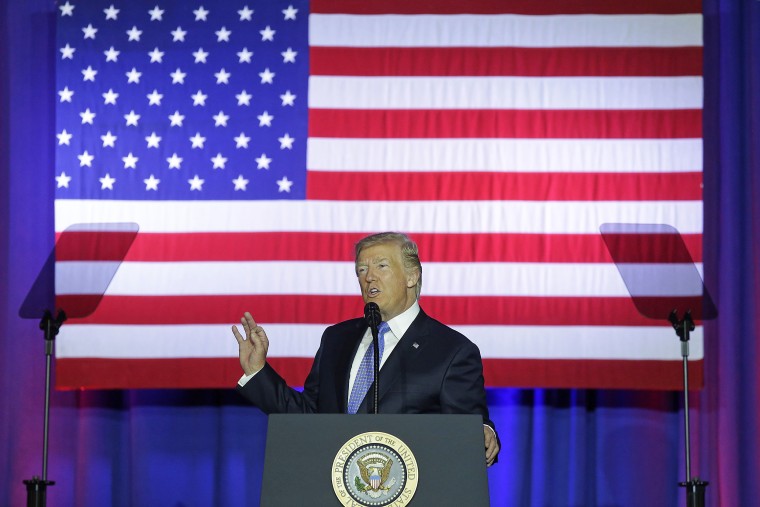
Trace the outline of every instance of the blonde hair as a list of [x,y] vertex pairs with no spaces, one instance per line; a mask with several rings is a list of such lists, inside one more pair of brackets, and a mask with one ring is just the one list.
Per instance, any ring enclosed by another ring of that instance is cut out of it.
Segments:
[[355,264],[358,268],[358,261],[361,251],[365,249],[379,244],[392,243],[396,243],[400,247],[402,260],[404,267],[407,272],[415,270],[419,273],[417,284],[415,288],[417,298],[420,297],[422,284],[422,267],[419,258],[417,244],[409,238],[406,234],[395,232],[382,232],[365,237],[355,244]]

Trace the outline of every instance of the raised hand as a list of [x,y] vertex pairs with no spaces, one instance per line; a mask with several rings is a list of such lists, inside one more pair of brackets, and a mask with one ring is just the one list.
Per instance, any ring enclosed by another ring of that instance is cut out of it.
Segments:
[[232,330],[239,347],[239,356],[241,367],[246,375],[250,375],[259,371],[266,365],[266,358],[269,346],[269,340],[263,328],[257,324],[249,312],[245,312],[241,322],[246,336],[241,335],[236,325],[232,325]]

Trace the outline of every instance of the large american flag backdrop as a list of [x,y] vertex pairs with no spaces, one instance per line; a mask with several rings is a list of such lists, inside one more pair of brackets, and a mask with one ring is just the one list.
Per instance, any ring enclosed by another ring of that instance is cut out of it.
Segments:
[[[140,230],[94,313],[66,321],[56,342],[58,388],[229,387],[240,377],[236,343],[229,329],[247,309],[264,325],[271,340],[270,361],[292,385],[301,385],[326,325],[360,315],[363,306],[353,268],[353,243],[368,233],[390,230],[406,231],[420,246],[424,275],[422,307],[433,316],[462,331],[481,348],[487,385],[675,389],[682,386],[680,345],[668,322],[647,319],[637,312],[599,231],[603,223],[669,224],[681,232],[699,268],[702,260],[702,18],[699,0],[451,1],[242,0],[221,2],[68,0],[57,8],[56,234],[75,224],[120,222],[136,223]],[[104,289],[88,282],[87,265],[118,262],[120,258],[74,246],[57,250],[57,297],[63,308]],[[704,335],[700,324],[691,336],[692,380],[701,383]]]

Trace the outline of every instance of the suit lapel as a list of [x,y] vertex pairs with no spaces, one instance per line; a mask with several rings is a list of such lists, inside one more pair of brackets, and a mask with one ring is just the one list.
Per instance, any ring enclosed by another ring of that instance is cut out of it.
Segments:
[[336,399],[339,406],[339,412],[345,413],[347,408],[349,392],[348,390],[352,364],[360,343],[366,331],[366,325],[363,319],[356,319],[356,327],[341,342],[343,346],[340,349],[338,359],[336,363],[337,367],[336,374]]

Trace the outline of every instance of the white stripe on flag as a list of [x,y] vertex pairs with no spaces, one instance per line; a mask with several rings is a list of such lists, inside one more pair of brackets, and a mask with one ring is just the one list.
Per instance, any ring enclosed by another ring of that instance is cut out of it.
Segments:
[[[261,262],[124,262],[118,269],[106,293],[110,295],[199,295],[232,294],[247,295],[292,294],[327,295],[358,295],[359,289],[352,262],[289,261],[265,261]],[[436,296],[519,296],[624,297],[630,294],[614,264],[582,263],[447,263],[429,262],[424,264],[425,280],[424,294]],[[702,295],[701,279],[695,278],[694,283],[672,286],[669,282],[677,273],[694,273],[694,264],[648,264],[640,266],[648,275],[637,284],[637,295]],[[114,269],[111,262],[69,262],[56,262],[56,290],[59,295],[74,294],[102,294],[105,288],[93,271]]]
[[670,224],[682,234],[702,233],[702,201],[667,201],[645,202],[618,201],[546,202],[520,201],[352,202],[312,201],[207,201],[181,202],[56,200],[55,205],[56,232],[61,232],[70,224],[94,222],[136,222],[141,232],[287,232],[298,231],[321,232],[355,232],[366,233],[387,230],[397,230],[409,233],[534,233],[599,234],[599,227],[604,223],[619,223]]
[[702,16],[697,14],[655,15],[532,15],[496,14],[476,15],[469,14],[453,15],[392,15],[311,14],[309,20],[309,41],[312,46],[377,47],[485,47],[506,46],[529,47],[660,47],[702,46]]
[[310,108],[345,109],[527,109],[550,110],[645,109],[701,109],[703,105],[703,79],[697,76],[657,77],[424,77],[365,77],[343,76],[310,76],[308,103]]
[[[482,355],[489,358],[556,359],[680,360],[680,345],[671,327],[663,325],[647,327],[581,326],[567,326],[560,329],[550,326],[454,326],[479,346]],[[238,357],[238,347],[228,325],[177,325],[172,327],[143,325],[72,325],[63,326],[56,342],[56,357],[61,358],[78,357],[127,358],[232,357]],[[314,357],[326,325],[273,324],[262,323],[270,340],[269,357]],[[696,360],[703,359],[703,327],[698,326],[690,335],[690,358]]]
[[381,171],[385,172],[406,171],[416,172],[437,171],[476,171],[550,173],[576,172],[625,173],[697,172],[702,171],[702,139],[355,139],[309,138],[306,164],[309,170],[336,171]]

